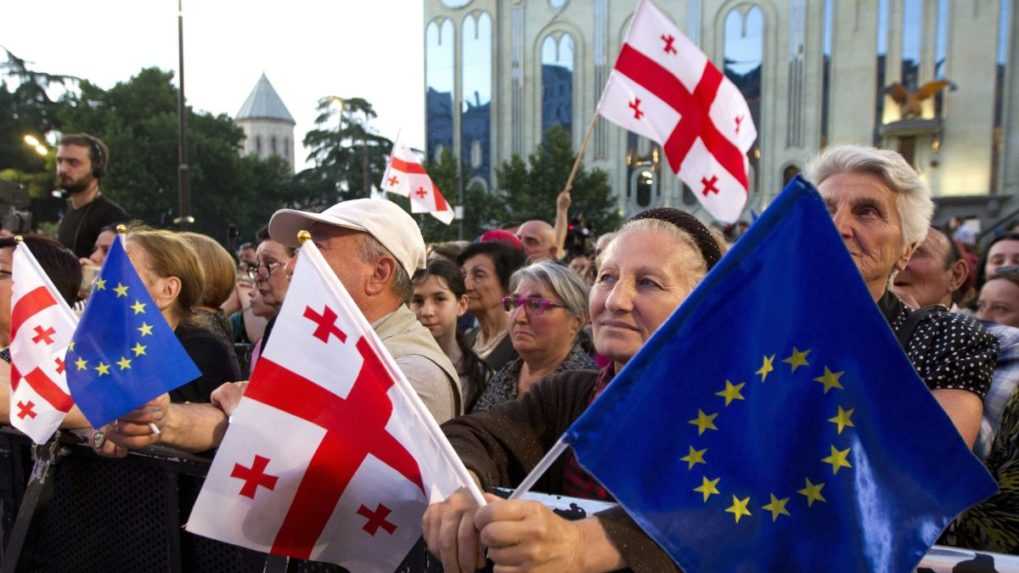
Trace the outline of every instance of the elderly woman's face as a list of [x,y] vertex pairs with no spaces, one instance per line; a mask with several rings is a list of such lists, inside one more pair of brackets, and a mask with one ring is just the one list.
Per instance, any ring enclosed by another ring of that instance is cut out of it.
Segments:
[[[572,347],[575,338],[581,327],[580,319],[564,308],[551,305],[563,305],[562,301],[548,285],[541,281],[523,278],[510,296],[518,300],[546,301],[551,304],[542,309],[532,309],[529,304],[522,304],[512,309],[510,313],[511,326],[509,331],[513,348],[526,359],[530,353],[547,353],[560,354]],[[533,306],[540,306],[540,301]]]
[[883,288],[893,271],[904,269],[912,250],[905,245],[902,236],[902,224],[896,204],[895,192],[888,188],[880,178],[874,175],[858,173],[840,173],[827,178],[817,187],[853,260],[868,286],[879,285]]
[[688,245],[677,240],[667,233],[653,230],[634,230],[624,232],[613,240],[602,255],[602,261],[595,283],[591,289],[590,308],[595,346],[599,353],[611,359],[618,365],[629,360],[658,327],[687,296],[695,284],[690,271],[701,257]]
[[980,291],[976,314],[978,318],[1014,327],[1019,327],[1019,287],[1009,280],[1002,278],[987,281]]
[[464,261],[462,268],[465,284],[469,311],[477,313],[483,313],[492,309],[501,308],[503,296],[506,294],[501,285],[493,259],[488,254],[478,254]]

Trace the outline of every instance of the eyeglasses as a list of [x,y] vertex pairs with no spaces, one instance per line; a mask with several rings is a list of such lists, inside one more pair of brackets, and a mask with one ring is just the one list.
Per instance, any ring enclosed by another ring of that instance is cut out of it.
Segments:
[[285,262],[277,261],[271,261],[273,262],[258,263],[253,265],[249,264],[246,270],[248,277],[254,280],[261,278],[268,278],[279,268],[285,265]]
[[540,315],[549,309],[558,308],[566,308],[564,304],[555,303],[546,299],[532,297],[514,296],[507,296],[502,299],[504,309],[509,312],[524,305],[526,310],[532,312],[536,315]]

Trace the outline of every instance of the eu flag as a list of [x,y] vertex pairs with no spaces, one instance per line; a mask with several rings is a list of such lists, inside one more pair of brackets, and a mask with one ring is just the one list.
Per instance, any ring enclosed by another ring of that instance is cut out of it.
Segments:
[[153,302],[125,252],[122,237],[118,236],[111,247],[71,342],[66,359],[68,385],[73,399],[94,427],[99,427],[136,408],[155,397],[198,378],[200,373]]
[[644,530],[687,572],[911,571],[954,516],[995,491],[994,481],[966,446],[911,365],[866,288],[815,189],[797,177],[565,434],[581,464],[606,487]]

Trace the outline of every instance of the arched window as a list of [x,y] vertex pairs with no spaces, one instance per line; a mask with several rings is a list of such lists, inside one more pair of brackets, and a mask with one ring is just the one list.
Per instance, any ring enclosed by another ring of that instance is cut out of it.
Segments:
[[575,67],[575,48],[572,36],[567,33],[548,35],[542,43],[541,54],[542,76],[542,133],[558,124],[572,136],[573,106],[573,79]]
[[290,141],[289,137],[285,137],[283,141],[283,157],[289,159],[290,149]]
[[453,149],[453,129],[454,59],[455,31],[451,19],[441,19],[429,23],[426,30],[426,146],[430,155],[438,157],[439,148]]
[[262,135],[255,135],[255,151],[257,155],[261,156],[262,152]]
[[885,70],[888,48],[889,0],[878,0],[877,27],[877,39],[876,83],[877,89],[873,142],[876,146],[880,143],[879,130],[884,121],[884,113],[886,70]]
[[277,141],[277,137],[274,135],[270,137],[270,144],[271,154],[277,156],[279,155],[278,150]]
[[491,115],[492,83],[492,19],[487,13],[466,16],[462,23],[462,66],[461,87],[462,91],[461,128],[461,163],[465,166],[471,166],[467,176],[480,176],[487,181],[490,175]]
[[1010,0],[1000,0],[997,36],[997,50],[995,70],[993,121],[992,140],[992,155],[990,188],[992,193],[1001,192],[999,188],[1001,181],[1000,173],[1002,166],[1002,160],[1005,144],[1004,123],[1005,87],[1010,79],[1006,76],[1013,71],[1009,70],[1008,53],[1010,44],[1009,33],[1012,21]]
[[823,52],[821,115],[820,125],[821,137],[820,144],[822,148],[827,146],[829,141],[831,93],[831,79],[833,11],[834,9],[833,0],[824,0],[823,13],[823,35],[822,54]]
[[[733,8],[727,15],[725,21],[724,52],[724,70],[726,77],[732,81],[741,92],[747,102],[753,121],[760,132],[761,120],[762,80],[764,49],[764,14],[760,7],[754,5],[748,9],[744,6]],[[759,162],[761,137],[758,138],[748,155],[752,172],[756,172]],[[756,191],[757,181],[751,178],[751,191]]]
[[[935,50],[934,75],[935,79],[946,79],[946,73],[948,42],[950,15],[950,4],[949,0],[938,0],[937,25],[935,43]],[[941,90],[935,95],[934,102],[934,112],[936,117],[941,117],[944,110],[944,95]]]
[[918,86],[920,69],[923,31],[923,0],[903,0],[901,60],[901,77],[900,81],[907,89],[912,90]]

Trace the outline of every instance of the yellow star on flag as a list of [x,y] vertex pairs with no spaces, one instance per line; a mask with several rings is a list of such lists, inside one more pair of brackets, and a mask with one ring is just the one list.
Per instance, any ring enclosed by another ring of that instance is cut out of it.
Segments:
[[703,499],[705,503],[708,501],[711,495],[721,494],[717,488],[720,478],[710,480],[705,475],[702,479],[702,485],[694,489],[693,491],[703,494]]
[[87,368],[87,361],[84,359],[79,357],[75,362],[76,367],[78,371],[86,370]]
[[822,462],[832,465],[833,475],[837,473],[840,468],[844,467],[848,468],[852,467],[846,458],[847,458],[850,452],[851,448],[847,448],[844,450],[837,450],[832,444],[831,449],[831,455],[823,459]]
[[725,389],[716,393],[715,395],[725,398],[725,406],[729,406],[732,401],[737,400],[744,400],[744,398],[740,392],[740,391],[745,385],[745,383],[741,383],[737,385],[733,385],[729,380],[725,380]]
[[766,378],[774,369],[773,362],[775,355],[765,356],[764,355],[762,365],[755,373],[761,377],[761,381],[764,382]]
[[75,340],[74,342],[73,340],[69,342],[68,347],[68,351],[74,351],[76,346]]
[[749,496],[740,500],[734,494],[732,497],[733,503],[724,511],[726,512],[733,513],[735,520],[737,524],[743,516],[750,516],[751,514],[747,507],[750,500]]
[[145,312],[146,305],[140,301],[136,300],[131,307],[132,311],[137,315]]
[[814,378],[814,380],[820,383],[824,386],[824,393],[826,394],[833,388],[844,389],[840,382],[840,378],[844,373],[843,371],[837,372],[833,372],[826,366],[824,370],[824,374],[822,376]]
[[106,283],[105,279],[99,278],[98,277],[95,281],[95,290],[99,291],[106,290]]
[[120,360],[117,363],[121,370],[126,370],[131,368],[131,360],[126,357],[122,356]]
[[789,502],[789,498],[777,499],[772,492],[770,495],[770,503],[761,507],[771,513],[773,522],[777,520],[780,515],[791,516],[786,507],[787,503]]
[[141,334],[141,336],[145,336],[152,335],[152,326],[145,322],[143,322],[141,326],[137,329]]
[[136,343],[131,349],[134,353],[135,357],[141,356],[146,354],[146,346],[139,344],[141,343]]
[[718,414],[706,414],[700,409],[698,409],[698,417],[689,421],[689,423],[698,427],[698,435],[702,435],[707,430],[717,430],[714,421]]
[[807,498],[808,507],[811,507],[814,502],[816,501],[827,502],[821,492],[825,485],[825,483],[821,482],[817,484],[812,483],[810,479],[806,478],[806,483],[805,487],[797,492]]
[[837,425],[837,432],[839,436],[846,427],[855,427],[851,419],[855,409],[844,410],[841,406],[838,406],[837,415],[834,417],[827,420]]
[[118,282],[117,286],[114,289],[118,298],[127,296],[128,286],[122,284]]
[[810,366],[806,359],[811,350],[799,351],[797,347],[794,347],[791,355],[783,360],[783,363],[789,364],[793,373],[801,366]]
[[100,376],[109,374],[109,365],[101,362],[94,368]]
[[693,468],[697,463],[705,464],[704,455],[708,449],[697,450],[691,446],[689,446],[689,454],[679,459],[688,463],[688,470]]

